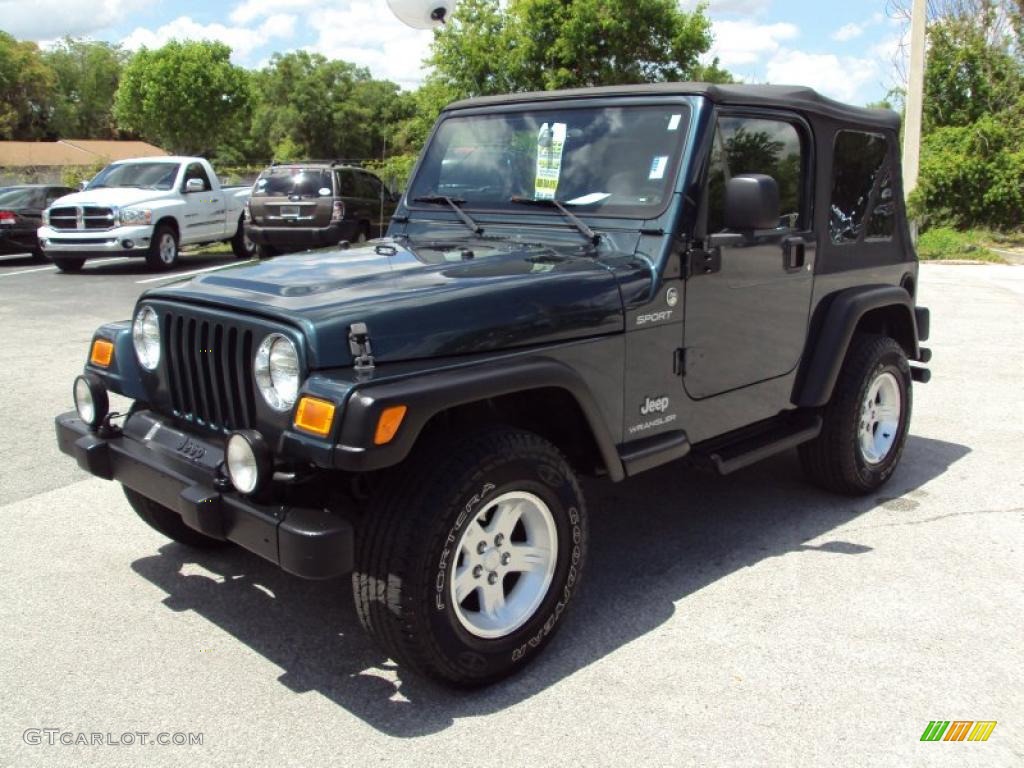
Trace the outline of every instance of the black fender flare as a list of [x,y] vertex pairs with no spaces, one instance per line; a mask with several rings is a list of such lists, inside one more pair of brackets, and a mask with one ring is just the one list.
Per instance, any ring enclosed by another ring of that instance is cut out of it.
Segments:
[[870,285],[846,289],[836,293],[833,298],[820,306],[820,316],[815,324],[818,330],[809,341],[796,381],[792,402],[799,407],[821,407],[829,401],[851,340],[862,317],[869,312],[886,307],[897,307],[906,312],[908,324],[913,330],[912,342],[906,350],[908,358],[915,360],[919,357],[919,335],[913,297],[903,288],[891,285]]
[[[349,471],[370,471],[396,465],[408,456],[424,427],[434,416],[448,409],[514,393],[550,388],[564,389],[574,398],[585,418],[609,477],[615,482],[626,476],[611,432],[605,421],[590,389],[579,374],[568,365],[548,357],[533,356],[427,373],[391,382],[361,385],[347,398],[333,461],[335,467]],[[403,404],[408,410],[398,432],[390,443],[380,446],[372,444],[380,414],[387,408]]]

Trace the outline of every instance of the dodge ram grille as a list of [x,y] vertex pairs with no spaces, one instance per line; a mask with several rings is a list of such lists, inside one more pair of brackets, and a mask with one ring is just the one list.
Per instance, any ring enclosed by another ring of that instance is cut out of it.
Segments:
[[67,206],[52,208],[49,215],[50,227],[56,230],[71,230],[75,231],[88,230],[108,230],[116,227],[116,220],[112,209],[108,207],[88,206]]

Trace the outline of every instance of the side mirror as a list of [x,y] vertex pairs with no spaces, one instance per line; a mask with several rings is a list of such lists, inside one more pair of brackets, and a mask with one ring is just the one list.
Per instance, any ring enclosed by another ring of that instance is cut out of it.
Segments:
[[746,174],[733,177],[727,183],[725,193],[725,228],[740,232],[773,229],[778,228],[780,216],[780,197],[777,183],[772,177],[762,174]]
[[206,186],[202,179],[192,178],[186,181],[185,189],[186,193],[196,193],[205,191]]
[[81,181],[80,181],[78,186],[80,191],[84,191],[87,187],[89,182],[85,180]]

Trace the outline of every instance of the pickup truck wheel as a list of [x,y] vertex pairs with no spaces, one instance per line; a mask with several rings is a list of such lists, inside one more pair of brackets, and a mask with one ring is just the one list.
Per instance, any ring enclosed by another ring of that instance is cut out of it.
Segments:
[[169,269],[176,265],[178,260],[178,241],[177,236],[173,228],[166,224],[161,224],[156,229],[152,238],[146,257],[147,264],[154,270],[164,270]]
[[126,486],[122,486],[126,498],[139,517],[151,527],[165,536],[186,546],[203,549],[211,549],[224,547],[231,543],[204,535],[185,524],[180,515],[173,510],[163,506],[131,489]]
[[52,257],[52,261],[60,272],[69,273],[73,273],[81,271],[85,260],[65,257]]
[[359,227],[355,242],[359,244],[365,243],[369,240],[370,226],[367,222],[362,222]]
[[829,490],[850,495],[862,495],[874,491],[888,480],[900,460],[907,436],[912,404],[911,375],[905,352],[899,344],[889,337],[874,335],[858,335],[853,338],[830,401],[824,410],[822,431],[816,439],[800,446],[799,453],[804,472],[812,482]]
[[466,687],[486,684],[512,674],[534,658],[553,635],[579,585],[585,558],[587,531],[584,501],[574,473],[556,447],[535,434],[511,429],[496,429],[420,451],[397,471],[387,493],[373,502],[358,532],[353,589],[359,618],[388,654],[400,664],[447,683]]
[[257,245],[248,237],[243,223],[240,218],[237,231],[231,241],[232,251],[236,258],[243,259],[253,259],[257,254]]

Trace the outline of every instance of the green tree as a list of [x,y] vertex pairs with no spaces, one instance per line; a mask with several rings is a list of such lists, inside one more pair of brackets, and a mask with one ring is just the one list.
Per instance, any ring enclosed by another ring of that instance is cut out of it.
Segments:
[[251,131],[267,155],[279,160],[310,158],[363,158],[380,156],[394,129],[393,122],[409,116],[407,106],[404,112],[398,86],[391,82],[374,80],[367,69],[344,61],[330,60],[319,54],[299,51],[273,56],[269,65],[255,75],[256,101]]
[[117,132],[113,116],[113,105],[122,69],[129,55],[118,46],[100,42],[87,42],[66,37],[43,55],[44,62],[54,71],[56,82],[50,124],[50,130],[60,138],[86,138],[109,139],[116,137]]
[[436,33],[429,62],[434,68],[436,78],[456,93],[466,96],[506,92],[691,79],[707,73],[720,82],[728,76],[716,64],[702,67],[700,57],[709,50],[712,40],[710,22],[702,5],[690,14],[681,10],[675,0],[511,0],[504,8],[495,0],[463,0],[450,24]]
[[42,138],[47,134],[51,104],[56,77],[43,58],[36,43],[19,41],[5,32],[0,31],[0,139],[28,140]]
[[158,50],[141,49],[125,67],[115,99],[114,114],[119,129],[136,132],[146,139],[172,151],[192,154],[209,153],[219,145],[232,122],[243,113],[249,98],[249,85],[246,72],[230,63],[231,48],[221,42],[172,41]]

